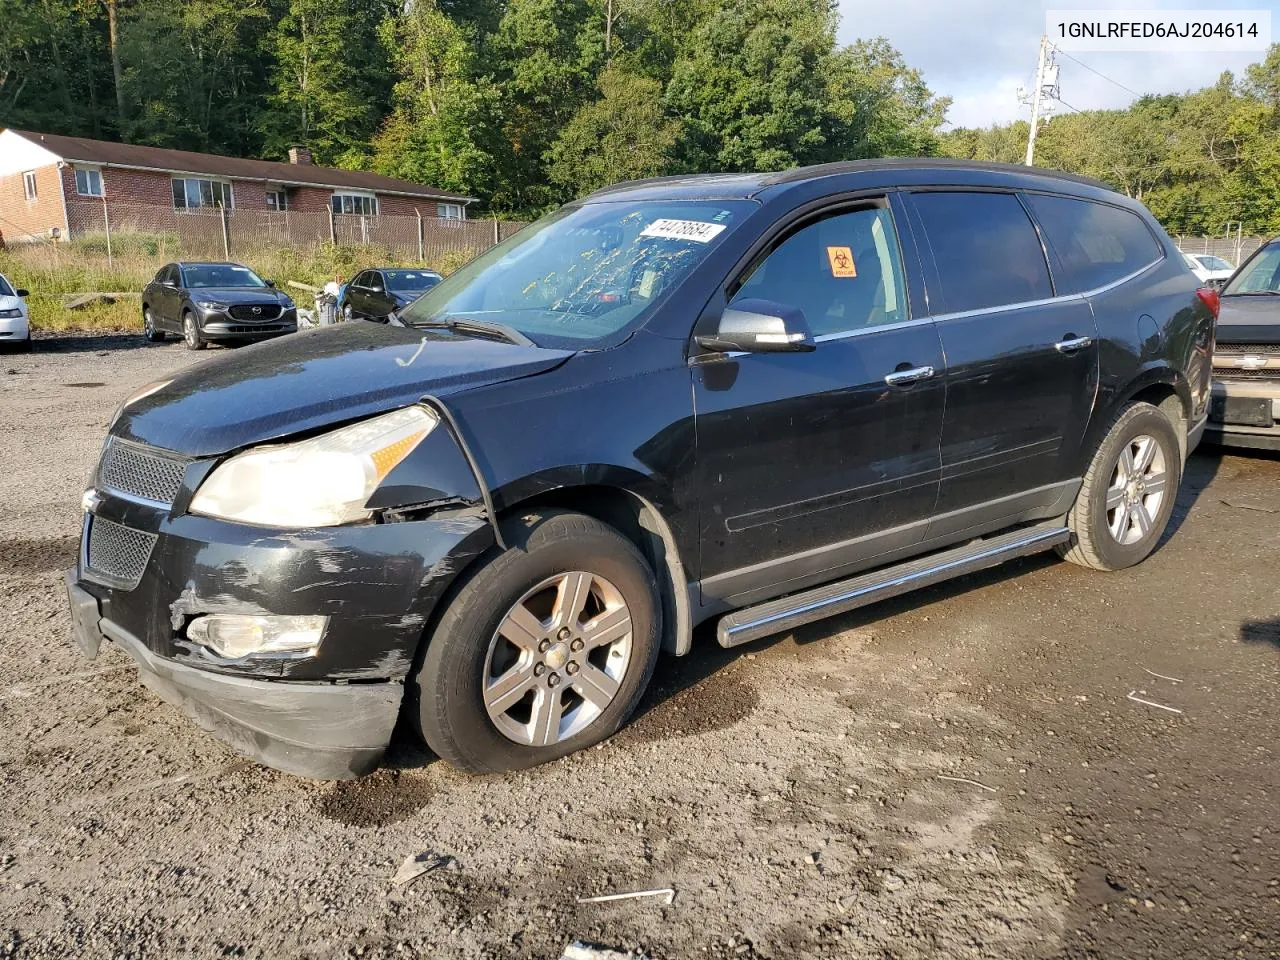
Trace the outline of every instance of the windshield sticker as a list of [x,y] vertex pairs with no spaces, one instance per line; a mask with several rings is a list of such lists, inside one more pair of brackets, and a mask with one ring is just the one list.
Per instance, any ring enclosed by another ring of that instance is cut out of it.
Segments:
[[699,221],[662,218],[654,221],[641,232],[640,236],[690,240],[700,243],[708,243],[725,229],[725,225]]
[[826,248],[832,275],[838,278],[853,278],[857,276],[851,248],[846,246],[829,246]]

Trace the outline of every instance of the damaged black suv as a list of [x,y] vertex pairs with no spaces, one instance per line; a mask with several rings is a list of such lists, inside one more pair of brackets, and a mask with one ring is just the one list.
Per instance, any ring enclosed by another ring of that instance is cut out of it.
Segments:
[[1145,208],[1093,182],[1021,167],[880,160],[765,174],[660,179],[610,187],[542,219],[463,268],[404,310],[400,325],[344,324],[237,351],[138,392],[115,416],[86,500],[80,562],[66,574],[78,646],[93,657],[105,638],[137,661],[143,683],[238,749],[280,769],[321,777],[360,776],[377,766],[402,714],[441,757],[472,771],[509,770],[552,759],[609,737],[638,705],[661,649],[686,654],[696,624],[714,619],[717,642],[730,647],[934,582],[1047,548],[1095,569],[1118,570],[1143,560],[1166,530],[1186,457],[1205,428],[1216,303]]

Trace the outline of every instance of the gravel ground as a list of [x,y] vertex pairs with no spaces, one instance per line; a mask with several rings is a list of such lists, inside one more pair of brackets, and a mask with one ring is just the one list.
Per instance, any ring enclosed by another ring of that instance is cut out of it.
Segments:
[[[1192,458],[1167,543],[1139,569],[1103,576],[1042,556],[728,653],[702,631],[689,658],[663,661],[641,715],[617,738],[584,754],[522,774],[468,779],[400,740],[388,768],[361,782],[310,783],[244,761],[139,687],[123,655],[111,650],[91,664],[73,654],[59,571],[74,562],[79,498],[113,409],[132,390],[194,360],[177,344],[143,347],[135,337],[44,340],[32,356],[0,356],[0,496],[0,957],[298,957],[391,956],[556,958],[572,938],[663,957],[1280,958],[1280,773],[1278,769],[1280,459],[1205,453]],[[426,851],[448,858],[446,864],[399,890],[388,882],[404,857]],[[671,886],[677,899],[576,905],[578,896]]]

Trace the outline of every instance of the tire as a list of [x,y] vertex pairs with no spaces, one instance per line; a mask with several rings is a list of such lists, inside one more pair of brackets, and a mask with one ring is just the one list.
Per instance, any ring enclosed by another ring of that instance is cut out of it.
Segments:
[[[661,609],[655,577],[637,548],[614,529],[588,516],[549,509],[508,521],[502,527],[510,549],[493,551],[463,578],[429,639],[423,661],[414,678],[419,732],[432,751],[458,768],[478,773],[516,770],[547,762],[592,745],[614,734],[635,709],[651,677],[660,648]],[[560,596],[576,594],[585,598],[581,616],[559,616]],[[559,703],[560,713],[546,707]]]
[[204,350],[207,345],[200,332],[198,322],[191,311],[185,311],[183,315],[183,338],[187,349],[195,351]]
[[163,342],[166,338],[164,332],[157,329],[155,325],[153,316],[150,308],[144,308],[144,337],[149,342]]
[[[1073,538],[1057,551],[1067,560],[1096,570],[1113,571],[1130,567],[1142,561],[1154,550],[1169,523],[1180,483],[1182,468],[1181,449],[1176,430],[1167,416],[1151,404],[1136,402],[1123,409],[1114,419],[1085,474],[1083,484],[1067,520]],[[1131,479],[1124,483],[1121,473]]]

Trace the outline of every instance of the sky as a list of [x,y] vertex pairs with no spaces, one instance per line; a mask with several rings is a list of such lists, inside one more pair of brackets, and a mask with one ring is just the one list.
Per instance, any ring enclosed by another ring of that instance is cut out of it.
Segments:
[[[1030,109],[1018,103],[1017,88],[1031,88],[1047,9],[1198,9],[1245,8],[1272,9],[1273,38],[1280,43],[1280,0],[1159,0],[1129,0],[1125,2],[1052,0],[839,0],[841,42],[884,35],[903,54],[909,65],[921,70],[934,93],[953,97],[948,126],[984,126],[1030,118]],[[1073,57],[1111,79],[1107,80],[1059,53],[1061,100],[1079,110],[1125,107],[1140,93],[1179,93],[1213,84],[1224,69],[1241,76],[1247,64],[1260,60],[1264,53],[1164,53],[1072,52]]]

